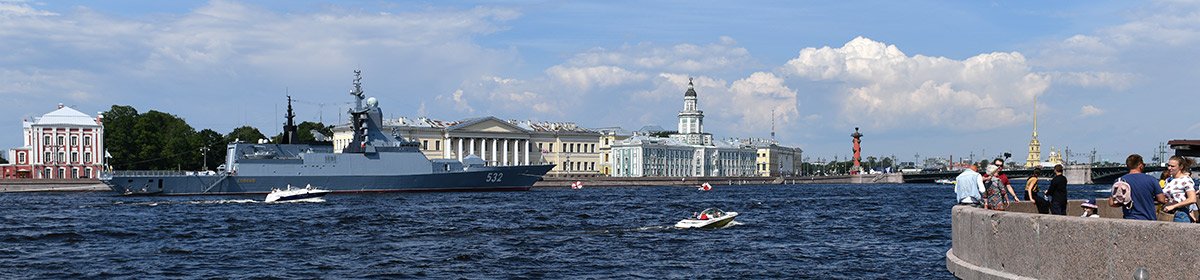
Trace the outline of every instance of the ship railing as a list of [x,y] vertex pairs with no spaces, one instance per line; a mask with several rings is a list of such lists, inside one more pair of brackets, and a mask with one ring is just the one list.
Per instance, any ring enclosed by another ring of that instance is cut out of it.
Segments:
[[221,175],[225,172],[203,171],[187,171],[165,170],[118,170],[116,171],[106,171],[101,174],[101,178],[111,178],[114,176],[144,176],[167,177],[203,176],[214,176]]

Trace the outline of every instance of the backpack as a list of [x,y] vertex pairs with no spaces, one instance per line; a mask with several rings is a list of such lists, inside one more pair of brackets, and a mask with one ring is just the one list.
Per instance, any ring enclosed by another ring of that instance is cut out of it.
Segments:
[[1111,191],[1112,194],[1110,199],[1118,205],[1123,205],[1127,207],[1131,206],[1131,195],[1130,185],[1122,179],[1119,178],[1112,186]]

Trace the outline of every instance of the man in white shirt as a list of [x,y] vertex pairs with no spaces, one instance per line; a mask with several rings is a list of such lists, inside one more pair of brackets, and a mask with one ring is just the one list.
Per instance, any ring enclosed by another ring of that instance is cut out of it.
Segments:
[[979,207],[981,199],[981,194],[985,192],[982,177],[977,171],[979,166],[972,164],[969,168],[965,169],[961,174],[956,177],[955,190],[958,204],[963,205],[971,205],[977,207]]

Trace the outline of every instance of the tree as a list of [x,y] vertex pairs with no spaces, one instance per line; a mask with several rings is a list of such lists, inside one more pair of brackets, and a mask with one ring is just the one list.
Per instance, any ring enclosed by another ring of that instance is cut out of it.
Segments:
[[137,169],[160,170],[182,169],[187,170],[195,170],[201,166],[201,156],[198,150],[200,145],[196,141],[195,130],[182,119],[170,114],[152,110],[138,116],[134,129],[138,136],[137,140],[139,149],[136,154],[138,161],[130,163]]
[[891,158],[889,157],[884,157],[881,161],[880,166],[884,168],[892,167],[893,163]]
[[[228,143],[223,135],[211,129],[204,129],[195,134],[195,142],[200,144],[201,149],[208,148],[207,157],[205,162],[210,170],[214,169],[223,163],[227,152],[226,147]],[[203,152],[201,154],[203,158]]]
[[256,143],[260,139],[266,139],[267,137],[263,134],[256,128],[249,126],[243,126],[235,129],[224,137],[227,143],[232,143],[236,141],[240,141],[244,143]]
[[[306,144],[323,143],[327,144],[332,142],[328,140],[321,142],[316,141],[316,137],[312,132],[314,130],[323,135],[331,137],[333,133],[332,134],[333,125],[325,125],[319,122],[311,122],[305,121],[297,125],[297,143],[293,144]],[[280,143],[283,136],[282,132],[271,138],[272,142],[276,143]]]
[[4,158],[3,155],[0,155],[0,164],[7,164],[10,162]]
[[124,169],[128,169],[131,167],[124,165],[137,161],[135,152],[139,148],[135,142],[137,138],[137,133],[134,129],[134,125],[139,115],[136,109],[130,106],[112,105],[109,111],[104,112],[103,124],[105,129],[104,138],[105,147],[112,157],[109,163],[117,168]]

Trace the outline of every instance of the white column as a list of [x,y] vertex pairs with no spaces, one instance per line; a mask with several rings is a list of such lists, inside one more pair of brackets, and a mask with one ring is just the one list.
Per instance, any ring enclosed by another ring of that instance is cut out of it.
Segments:
[[531,140],[525,140],[525,152],[524,165],[529,165],[530,158]]
[[451,139],[448,137],[443,137],[442,141],[441,141],[443,145],[439,147],[443,150],[443,154],[442,158],[445,159],[449,159],[450,157],[450,147]]
[[488,140],[487,138],[481,138],[480,141],[480,150],[479,157],[485,161],[486,166],[489,159],[488,155],[487,157],[488,146],[487,144]]
[[519,145],[520,141],[519,139],[515,139],[512,141],[512,145],[513,149],[512,154],[513,158],[510,164],[513,165],[519,165]]
[[502,153],[503,155],[503,159],[500,163],[499,165],[504,166],[510,165],[509,164],[509,156],[508,149],[509,139],[504,139],[503,144],[503,149]]
[[460,162],[463,158],[463,138],[457,138],[457,157]]
[[473,154],[475,154],[475,144],[476,140],[475,138],[471,138],[469,142],[469,150],[468,155]]
[[495,162],[497,158],[497,150],[498,139],[493,138],[492,141],[491,150],[491,155],[490,159]]

